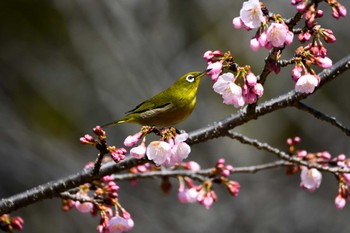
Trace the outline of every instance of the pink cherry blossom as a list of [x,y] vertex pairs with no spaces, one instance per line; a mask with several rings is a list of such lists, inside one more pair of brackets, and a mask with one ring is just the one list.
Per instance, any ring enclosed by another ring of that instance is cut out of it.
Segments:
[[287,26],[283,24],[279,23],[272,23],[269,27],[266,32],[268,44],[269,44],[273,47],[279,48],[283,47],[285,43],[289,45],[292,41],[293,37],[290,33]]
[[265,18],[261,9],[260,2],[257,0],[250,0],[245,2],[244,2],[241,10],[240,11],[240,17],[245,26],[251,28],[251,29],[260,27],[261,23],[265,24]]
[[261,83],[257,83],[257,84],[253,86],[252,90],[254,94],[255,94],[259,97],[261,97],[263,95],[264,91],[264,89]]
[[257,83],[257,78],[255,74],[251,72],[249,72],[246,77],[246,83],[250,86],[255,86]]
[[119,216],[114,216],[116,217],[112,217],[108,222],[108,227],[109,233],[120,233],[125,232],[131,230],[132,226],[130,229],[129,222],[127,220]]
[[235,29],[239,29],[243,27],[244,23],[242,21],[240,17],[235,17],[232,21],[232,23]]
[[257,39],[258,39],[259,43],[261,47],[265,47],[265,46],[267,43],[267,35],[265,31],[264,31],[260,33]]
[[306,167],[301,167],[301,173],[300,178],[301,176],[301,181],[300,185],[301,187],[306,189],[311,192],[315,191],[320,185],[322,180],[322,173],[317,170],[318,169],[312,168],[310,169]]
[[314,60],[316,60],[316,64],[322,68],[328,68],[332,67],[332,60],[330,58],[326,57],[318,57]]
[[187,132],[182,134],[179,134],[175,136],[175,141],[174,139],[175,144],[172,146],[170,155],[165,162],[164,165],[169,167],[181,162],[188,157],[189,153],[191,152],[191,148],[190,147],[185,141],[187,140],[188,136]]
[[146,153],[148,158],[149,159],[154,161],[156,165],[161,165],[170,157],[171,153],[171,147],[169,143],[162,141],[152,141],[147,147]]
[[216,81],[217,80],[219,76],[222,71],[222,63],[218,61],[218,62],[211,63],[207,66],[207,70],[209,70],[209,72],[207,72],[207,74],[213,76],[211,77],[213,81]]
[[296,83],[297,81],[300,77],[301,77],[302,73],[303,70],[301,65],[295,65],[293,69],[292,70],[292,78]]
[[218,77],[217,81],[213,86],[214,91],[223,96],[223,102],[226,104],[233,105],[238,108],[239,107],[243,106],[245,102],[244,101],[242,94],[242,88],[234,83],[235,79],[234,75],[231,73],[226,73]]
[[203,56],[204,59],[208,61],[210,61],[215,57],[219,57],[223,55],[221,51],[217,50],[213,51],[209,50],[205,52]]
[[257,38],[252,38],[250,41],[250,47],[252,50],[253,51],[258,51],[260,48],[260,44]]
[[345,207],[346,203],[346,199],[344,197],[343,198],[341,194],[338,194],[335,199],[335,205],[337,209],[343,209]]
[[93,209],[93,204],[90,202],[82,202],[76,201],[75,204],[76,209],[80,212],[83,213],[87,213],[92,211]]
[[148,159],[152,160],[158,165],[164,165],[169,167],[181,162],[186,158],[187,158],[191,150],[190,146],[185,142],[188,137],[188,133],[185,133],[176,135],[174,140],[169,140],[169,142],[161,141],[154,141],[150,143],[147,147],[146,152]]
[[193,203],[197,201],[198,191],[197,192],[196,187],[191,187],[193,188],[185,188],[181,190],[179,190],[178,194],[178,198],[181,203]]
[[185,163],[184,167],[186,168],[184,169],[190,170],[196,172],[194,171],[199,171],[201,168],[199,164],[197,162],[193,161],[188,161],[190,162]]
[[314,91],[315,87],[317,87],[319,83],[319,77],[315,75],[307,74],[305,74],[298,79],[295,86],[295,90],[298,92],[305,93],[311,93]]
[[135,158],[140,159],[144,157],[146,153],[146,147],[144,143],[143,143],[136,147],[133,147],[130,151],[130,155]]
[[143,134],[141,133],[143,132],[139,132],[133,135],[129,135],[124,141],[124,145],[128,147],[134,146],[140,139]]

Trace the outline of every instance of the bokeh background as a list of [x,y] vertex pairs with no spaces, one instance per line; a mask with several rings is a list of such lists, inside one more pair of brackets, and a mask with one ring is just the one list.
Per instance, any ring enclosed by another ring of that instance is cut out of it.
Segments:
[[[80,145],[79,136],[90,132],[95,125],[106,123],[119,117],[143,100],[164,89],[185,72],[204,69],[206,64],[202,57],[204,51],[218,49],[231,52],[240,65],[250,64],[257,75],[261,70],[267,51],[252,52],[249,48],[249,40],[254,33],[233,29],[231,22],[233,17],[238,16],[242,1],[226,0],[189,0],[185,1],[165,0],[68,0],[1,0],[0,8],[0,197],[6,197],[35,186],[79,171],[88,162],[94,160],[97,151],[89,147]],[[286,176],[283,168],[253,174],[236,175],[232,177],[241,183],[241,192],[237,198],[233,198],[221,187],[216,188],[219,198],[209,211],[197,204],[190,205],[180,204],[176,196],[176,180],[172,180],[174,189],[165,197],[159,188],[159,180],[144,180],[134,187],[127,182],[120,182],[120,201],[132,215],[136,224],[133,232],[181,232],[185,233],[216,232],[349,232],[350,206],[338,212],[333,204],[337,191],[337,184],[333,175],[325,174],[320,188],[313,194],[299,188],[299,175]],[[334,156],[343,153],[350,155],[349,138],[333,127],[293,108],[276,111],[240,127],[235,130],[284,150],[286,137],[302,136],[301,147],[313,151],[329,150]],[[64,214],[60,208],[60,201],[56,199],[41,202],[15,212],[25,219],[24,232],[94,232],[99,220],[73,210]],[[222,157],[235,166],[252,165],[275,160],[274,156],[228,139],[216,139],[193,147],[190,159],[198,161],[203,168],[212,166],[218,158]],[[346,125],[350,126],[349,84],[349,71],[309,98],[304,102],[335,117]],[[201,83],[197,107],[189,119],[178,127],[190,131],[219,120],[237,110],[223,105],[221,98],[212,91],[209,77]],[[332,19],[329,8],[325,8],[325,16],[321,21],[325,28],[332,28],[337,38],[337,43],[329,45],[329,57],[336,61],[349,53],[349,18],[344,18],[339,21]],[[276,76],[272,74],[266,82],[264,100],[277,96],[293,88],[289,67]],[[121,125],[108,129],[109,143],[119,145],[126,136],[137,131],[140,127],[132,125]],[[267,1],[266,5],[271,11],[280,12],[286,17],[290,17],[296,10],[288,1]],[[295,46],[285,50],[285,58],[292,56]],[[342,1],[348,9],[350,3]]]

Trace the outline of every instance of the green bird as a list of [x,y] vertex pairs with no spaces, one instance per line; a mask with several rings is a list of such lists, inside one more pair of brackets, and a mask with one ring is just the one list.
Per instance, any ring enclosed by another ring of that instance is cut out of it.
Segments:
[[165,90],[157,94],[151,98],[141,103],[131,110],[127,112],[125,116],[110,123],[103,125],[102,127],[110,126],[121,123],[136,123],[144,126],[167,127],[173,126],[185,120],[192,112],[196,103],[196,95],[202,77],[206,75],[207,71],[202,72],[190,72],[183,75],[178,80]]

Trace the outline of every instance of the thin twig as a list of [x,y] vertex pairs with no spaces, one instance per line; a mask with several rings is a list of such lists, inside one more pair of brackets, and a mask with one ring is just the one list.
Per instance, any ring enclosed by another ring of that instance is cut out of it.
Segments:
[[346,127],[335,118],[336,117],[329,116],[301,102],[297,102],[294,106],[299,109],[311,114],[312,115],[316,118],[329,123],[338,128],[344,133],[348,136],[350,136],[350,129]]
[[350,173],[350,169],[348,168],[332,167],[327,167],[316,163],[312,163],[302,160],[299,158],[294,156],[290,156],[290,155],[274,147],[273,147],[266,143],[259,142],[258,140],[249,138],[238,133],[232,132],[231,131],[227,133],[227,136],[231,138],[239,141],[244,144],[247,144],[253,146],[258,149],[266,151],[276,155],[281,159],[289,162],[295,164],[297,164],[311,168],[315,168],[319,170],[335,174],[342,173]]

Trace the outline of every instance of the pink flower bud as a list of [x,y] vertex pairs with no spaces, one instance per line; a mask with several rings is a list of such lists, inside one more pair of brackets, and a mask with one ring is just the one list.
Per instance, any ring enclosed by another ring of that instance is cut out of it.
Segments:
[[255,86],[257,83],[257,77],[251,72],[249,72],[246,77],[246,83],[250,86]]
[[204,59],[208,61],[212,59],[213,57],[213,52],[210,50],[209,50],[205,52],[203,56]]
[[255,38],[252,38],[250,41],[250,47],[252,50],[253,51],[258,51],[260,49],[260,45],[259,41]]
[[212,80],[215,81],[217,80],[219,76],[222,71],[222,63],[220,62],[213,62],[215,63],[211,63],[207,66],[207,70],[209,70],[209,72],[207,72],[207,74],[212,76]]
[[341,196],[343,195],[338,194],[335,199],[335,205],[337,209],[343,209],[345,207],[346,203],[346,199],[343,197]]
[[100,136],[105,136],[105,132],[102,128],[101,126],[95,126],[97,127],[93,128],[93,133],[94,131],[95,135]]
[[240,17],[235,17],[232,21],[233,27],[236,29],[241,29],[243,27],[243,23]]
[[124,145],[128,147],[134,146],[140,139],[143,134],[142,132],[139,132],[133,135],[129,135],[124,141]]
[[339,13],[339,16],[344,17],[347,15],[347,11],[345,7],[339,3],[338,2],[337,9]]
[[292,78],[295,82],[301,77],[302,73],[302,67],[300,65],[296,65],[292,70]]
[[93,204],[90,202],[84,202],[82,203],[78,201],[76,201],[75,204],[76,209],[80,212],[83,213],[87,213],[92,211],[93,209]]
[[190,170],[196,172],[194,171],[199,171],[201,168],[199,164],[197,162],[193,161],[190,161],[186,163],[185,166],[186,169]]
[[263,95],[264,91],[264,89],[261,83],[257,83],[253,88],[252,90],[254,94],[255,94],[259,97],[261,97]]
[[326,57],[322,58],[323,57],[317,57],[315,60],[317,65],[321,67],[322,68],[328,68],[332,67],[332,60],[330,58]]

